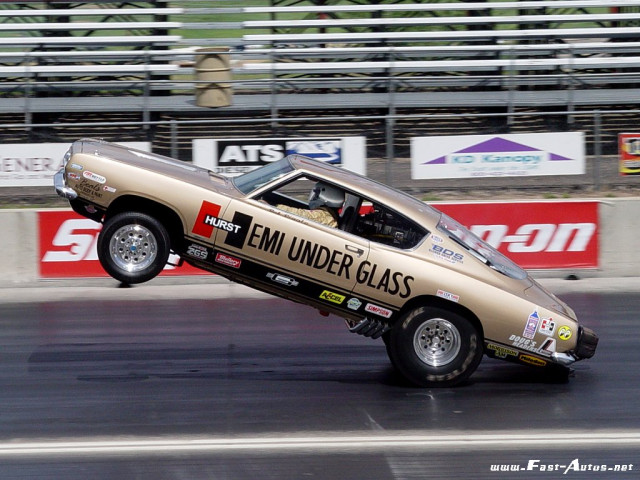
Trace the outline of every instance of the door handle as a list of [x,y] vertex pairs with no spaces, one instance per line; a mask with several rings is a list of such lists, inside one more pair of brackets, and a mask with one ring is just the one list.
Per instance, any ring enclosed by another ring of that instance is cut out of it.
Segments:
[[364,249],[359,248],[359,247],[347,244],[345,247],[347,250],[355,254],[359,257],[363,255],[365,253]]

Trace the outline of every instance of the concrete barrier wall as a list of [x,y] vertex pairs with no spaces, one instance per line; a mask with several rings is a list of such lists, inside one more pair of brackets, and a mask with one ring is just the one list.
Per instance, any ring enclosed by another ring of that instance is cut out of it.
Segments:
[[[534,276],[545,277],[562,277],[573,274],[583,277],[621,277],[640,276],[640,254],[636,253],[640,239],[640,198],[603,199],[599,205],[599,269],[551,270],[532,272]],[[0,243],[3,253],[3,263],[0,267],[0,282],[7,283],[33,282],[39,279],[39,245],[38,216],[36,210],[0,210]]]
[[30,282],[38,279],[38,223],[37,210],[0,210],[0,243],[3,252],[2,265],[0,265],[0,281],[7,282]]
[[601,269],[597,276],[609,277],[632,276],[640,276],[640,255],[637,250],[640,242],[640,199],[634,198],[620,199],[603,200],[599,206],[599,219],[600,261]]

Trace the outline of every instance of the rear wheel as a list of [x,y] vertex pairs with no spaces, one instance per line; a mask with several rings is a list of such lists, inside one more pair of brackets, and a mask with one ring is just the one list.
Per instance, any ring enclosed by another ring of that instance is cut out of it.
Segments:
[[98,238],[97,250],[99,259],[106,272],[114,278],[124,283],[132,284],[145,282],[157,276],[166,265],[170,251],[170,237],[165,227],[155,218],[143,213],[135,212],[125,212],[115,215],[107,220]]
[[420,307],[406,313],[388,334],[387,350],[392,363],[401,374],[414,384],[425,387],[452,386],[466,380],[476,369],[483,355],[483,341],[478,328],[465,317],[447,310],[431,307]]

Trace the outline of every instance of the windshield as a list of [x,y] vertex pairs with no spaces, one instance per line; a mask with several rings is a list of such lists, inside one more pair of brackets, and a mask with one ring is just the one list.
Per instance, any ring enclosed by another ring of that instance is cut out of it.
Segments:
[[264,185],[273,181],[285,175],[294,169],[287,157],[277,161],[246,173],[232,179],[234,186],[239,190],[246,195],[258,189]]
[[442,215],[437,228],[442,232],[466,249],[474,256],[495,270],[509,277],[517,279],[523,279],[527,277],[527,273],[516,264],[470,231],[465,227],[445,214]]

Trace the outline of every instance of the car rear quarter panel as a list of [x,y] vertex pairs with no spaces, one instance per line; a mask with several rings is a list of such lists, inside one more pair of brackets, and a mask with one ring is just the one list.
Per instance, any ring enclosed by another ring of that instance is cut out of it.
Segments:
[[[102,156],[83,154],[75,154],[67,166],[67,179],[69,186],[78,192],[79,196],[109,212],[110,206],[120,199],[127,198],[127,204],[123,207],[120,201],[118,206],[119,210],[135,211],[139,206],[135,198],[144,198],[168,207],[178,215],[183,225],[183,235],[191,234],[204,201],[218,206],[220,211],[224,211],[230,200],[230,194],[236,194],[223,181],[217,186],[225,193],[220,193],[204,187],[210,180],[194,176],[193,183],[155,171],[138,167]],[[83,167],[82,171],[73,171],[72,164]],[[206,242],[212,242],[213,238],[201,236]]]

